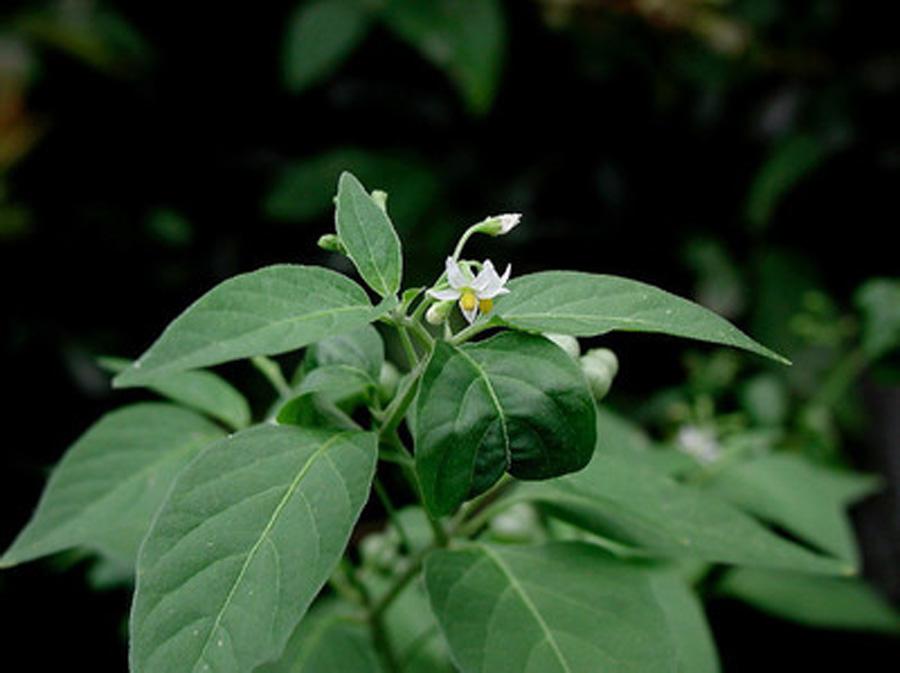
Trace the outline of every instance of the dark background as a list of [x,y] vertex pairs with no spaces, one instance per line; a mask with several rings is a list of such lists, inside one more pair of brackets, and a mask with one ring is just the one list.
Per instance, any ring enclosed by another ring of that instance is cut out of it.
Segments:
[[[492,212],[523,211],[523,224],[506,240],[477,241],[474,249],[519,273],[548,267],[625,274],[702,300],[703,274],[688,254],[697,241],[713,241],[742,287],[740,301],[716,307],[768,344],[794,355],[778,319],[762,318],[767,266],[774,260],[828,297],[838,314],[853,313],[853,292],[866,278],[898,275],[896,232],[900,214],[900,46],[889,3],[732,1],[722,7],[692,0],[661,3],[672,11],[649,12],[628,1],[559,3],[520,0],[502,3],[506,27],[503,68],[490,109],[474,114],[445,73],[380,24],[328,78],[296,94],[285,89],[281,63],[286,25],[298,3],[32,3],[5,1],[0,14],[0,338],[6,398],[2,414],[5,436],[0,454],[0,547],[5,547],[30,516],[48,473],[67,445],[101,414],[138,394],[113,393],[92,359],[99,354],[138,355],[169,320],[202,292],[228,276],[276,261],[344,266],[314,245],[332,226],[328,205],[337,169],[321,187],[309,183],[298,198],[323,205],[286,213],[269,195],[293,165],[338,150],[372,187],[390,187],[395,220],[409,254],[407,285],[430,281],[462,228]],[[125,670],[124,622],[130,595],[125,589],[92,592],[86,580],[90,562],[66,557],[0,573],[0,630],[5,661],[28,661],[27,670],[42,671],[85,662],[94,670]],[[708,607],[726,671],[842,670],[845,661],[871,660],[858,670],[889,670],[898,658],[897,642],[884,637],[818,631],[777,621],[735,603],[716,599]],[[869,373],[861,384],[869,423],[845,437],[840,462],[884,474],[889,488],[856,511],[869,576],[895,601],[899,596],[896,432],[887,425],[899,412],[896,383]],[[631,335],[606,339],[623,360],[616,393],[633,404],[682,379],[685,345],[666,338]],[[112,12],[127,26],[87,30],[95,42],[65,39],[84,30],[58,18]],[[236,364],[225,371],[262,405],[264,385],[250,369]],[[721,46],[701,28],[711,15],[741,36],[739,48]],[[746,370],[764,367],[747,356]]]

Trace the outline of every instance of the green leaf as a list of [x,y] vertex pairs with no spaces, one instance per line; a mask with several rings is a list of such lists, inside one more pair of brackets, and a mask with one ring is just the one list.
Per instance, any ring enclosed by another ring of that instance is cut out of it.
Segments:
[[109,413],[88,429],[68,451],[52,474],[33,517],[0,560],[0,567],[7,567],[74,547],[85,547],[112,557],[118,563],[133,567],[138,548],[176,475],[206,445],[224,435],[220,428],[196,413],[165,403],[141,403]]
[[779,525],[805,541],[854,565],[858,564],[858,554],[851,525],[845,509],[854,496],[863,494],[858,492],[864,481],[870,488],[878,481],[865,476],[819,467],[799,456],[784,454],[775,454],[735,465],[716,473],[710,483],[711,489],[719,496],[762,519]]
[[464,673],[488,671],[492,673],[595,673],[599,671],[646,673],[677,672],[674,648],[668,626],[644,571],[612,560],[594,546],[578,543],[558,543],[532,547],[480,545],[456,551],[437,551],[426,558],[425,579],[432,606],[454,656],[454,661]]
[[131,669],[133,673],[183,671],[240,672],[279,657],[295,627],[341,558],[351,532],[368,497],[377,454],[375,434],[313,430],[267,424],[250,428],[209,447],[181,474],[160,511],[141,550],[131,622]]
[[417,402],[415,430],[415,463],[427,508],[436,516],[452,512],[466,499],[485,491],[506,471],[521,479],[543,479],[582,469],[590,459],[596,439],[594,402],[578,366],[562,349],[543,337],[508,331],[481,342],[457,347],[438,341],[423,376]]
[[255,673],[381,673],[381,669],[365,625],[348,618],[349,607],[333,600],[317,604],[302,621],[291,636],[283,653],[278,660],[255,669]]
[[[221,421],[233,429],[239,429],[247,426],[251,418],[249,406],[243,395],[226,381],[212,372],[201,370],[192,370],[168,375],[158,380],[147,384],[147,388],[178,403],[206,414]],[[105,357],[99,360],[101,366],[113,373],[122,372],[133,364],[129,359]]]
[[678,673],[719,673],[720,667],[714,641],[700,601],[684,580],[674,571],[662,569],[650,573],[651,588],[665,616],[676,653],[677,669]]
[[604,334],[615,330],[662,333],[741,348],[783,363],[789,363],[784,358],[751,339],[726,320],[699,305],[649,285],[624,278],[570,271],[548,271],[522,276],[512,280],[507,287],[512,291],[496,301],[495,315],[507,324],[524,330],[586,337]]
[[284,52],[284,79],[287,88],[295,94],[329,77],[364,38],[371,24],[371,14],[365,3],[358,0],[316,0],[302,5],[289,17]]
[[355,395],[377,386],[377,382],[366,372],[357,368],[345,365],[331,365],[324,367],[318,368],[310,372],[296,388],[296,392],[300,395],[316,393],[321,394],[336,400]]
[[742,568],[731,570],[717,587],[721,593],[746,602],[763,611],[782,618],[819,628],[846,629],[900,633],[900,614],[880,595],[862,581],[855,579],[828,578],[784,572],[776,572]]
[[384,360],[384,344],[377,330],[372,325],[367,325],[360,329],[325,338],[309,347],[302,369],[305,371],[298,371],[299,375],[305,374],[311,367],[346,366],[361,371],[377,383]]
[[851,574],[855,568],[845,562],[815,554],[775,534],[733,506],[709,493],[677,483],[651,466],[616,455],[597,452],[586,469],[576,474],[538,484],[522,485],[519,490],[524,496],[541,502],[548,512],[599,535],[666,557],[681,557],[741,565],[789,569],[826,574]]
[[229,279],[209,291],[174,320],[144,355],[130,368],[115,378],[113,384],[118,387],[136,386],[156,381],[163,375],[257,355],[273,355],[297,349],[330,335],[359,328],[391,310],[397,300],[387,300],[373,307],[363,289],[346,277],[325,268],[294,265],[275,265]]
[[393,150],[377,153],[350,147],[338,148],[322,154],[288,162],[279,173],[265,201],[264,208],[268,217],[287,222],[304,222],[324,215],[334,208],[334,186],[343,171],[350,171],[363,182],[375,184],[389,193],[390,212],[402,231],[417,223],[435,200],[440,186],[432,166],[400,150]]
[[499,0],[435,0],[428,2],[417,0],[388,0],[382,14],[383,20],[398,36],[413,45],[426,58],[445,71],[460,91],[471,112],[481,114],[487,112],[492,103],[499,83],[506,41],[505,21]]
[[400,241],[388,215],[373,199],[358,180],[352,174],[345,172],[340,176],[336,204],[336,230],[357,270],[370,287],[383,297],[396,294],[400,287],[402,272],[402,257]]
[[867,356],[873,361],[900,345],[900,279],[871,279],[861,286],[855,296],[855,302],[863,314],[863,330],[862,347]]

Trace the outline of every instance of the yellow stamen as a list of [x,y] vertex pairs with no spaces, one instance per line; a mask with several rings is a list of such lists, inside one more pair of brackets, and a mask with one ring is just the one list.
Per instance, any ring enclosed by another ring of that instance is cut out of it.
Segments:
[[479,309],[482,314],[486,314],[490,313],[493,307],[493,300],[488,298],[489,299],[479,299]]
[[466,289],[462,291],[459,302],[461,308],[465,311],[472,311],[475,307],[477,303],[477,298],[473,290],[469,289]]

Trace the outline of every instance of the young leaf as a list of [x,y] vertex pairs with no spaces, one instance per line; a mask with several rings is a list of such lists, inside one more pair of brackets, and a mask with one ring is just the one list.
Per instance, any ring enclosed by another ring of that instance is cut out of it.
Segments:
[[402,255],[400,241],[388,215],[373,199],[358,180],[352,174],[345,172],[340,176],[336,204],[336,226],[337,234],[346,247],[348,255],[367,284],[380,295],[384,297],[396,294],[400,287],[402,272]]
[[370,12],[365,2],[358,0],[315,0],[301,5],[289,20],[284,53],[284,77],[287,88],[295,94],[329,76],[363,39],[371,23]]
[[382,673],[366,626],[347,618],[348,607],[333,600],[318,603],[301,622],[292,634],[284,651],[277,661],[260,666],[253,673]]
[[[212,372],[201,370],[192,370],[168,375],[147,384],[146,387],[162,396],[218,419],[233,429],[238,429],[248,426],[251,416],[249,406],[243,395],[226,381]],[[105,357],[99,360],[101,366],[113,373],[125,371],[132,363],[128,359]]]
[[460,550],[433,552],[426,560],[425,579],[432,606],[454,656],[454,661],[463,673],[594,673],[598,671],[633,671],[643,673],[676,673],[675,653],[666,619],[655,598],[647,572],[612,560],[596,547],[580,543],[557,543],[533,547],[480,545]]
[[590,531],[662,556],[693,558],[732,564],[787,569],[826,574],[852,574],[855,568],[846,562],[818,555],[776,535],[742,512],[711,494],[677,483],[641,461],[633,461],[623,456],[597,452],[586,469],[576,474],[538,484],[522,485],[519,492],[542,503],[547,511]]
[[439,341],[422,379],[417,404],[415,430],[415,460],[426,506],[436,516],[452,512],[467,498],[475,496],[490,487],[507,470],[520,479],[543,479],[582,469],[592,457],[596,436],[594,403],[578,366],[562,349],[543,337],[508,331],[482,342],[456,347]]
[[391,30],[418,49],[425,57],[444,70],[457,86],[471,111],[480,114],[487,112],[493,101],[501,71],[505,45],[505,22],[499,0],[433,0],[427,3],[416,0],[388,0],[381,16]]
[[798,456],[783,454],[775,454],[735,465],[716,473],[710,484],[714,493],[758,517],[781,526],[808,542],[855,565],[858,561],[858,554],[851,524],[845,510],[850,495],[856,495],[864,482],[873,487],[873,478],[819,467]]
[[211,446],[182,473],[160,511],[141,550],[131,622],[131,670],[135,673],[181,671],[244,672],[280,655],[294,629],[339,560],[368,495],[377,453],[375,434],[313,430],[269,425],[252,427]]
[[142,385],[156,381],[163,375],[257,355],[274,355],[299,348],[330,335],[359,328],[389,311],[397,301],[389,298],[373,308],[364,290],[348,278],[328,269],[295,265],[276,265],[231,278],[211,290],[189,307],[170,324],[149,350],[128,369],[114,379],[113,384],[118,387]]
[[106,554],[121,564],[133,567],[139,545],[176,475],[204,446],[224,435],[220,428],[196,413],[165,403],[141,403],[109,413],[92,426],[68,451],[52,474],[34,516],[0,560],[0,567],[7,567],[73,547],[86,547]]
[[783,363],[788,361],[751,339],[723,318],[698,305],[652,286],[624,278],[569,271],[550,271],[526,275],[512,280],[508,286],[510,293],[497,300],[495,315],[508,325],[524,330],[585,336],[596,336],[616,330],[662,333],[741,348]]
[[840,579],[744,568],[730,570],[717,587],[721,593],[746,602],[770,614],[814,627],[873,631],[900,634],[900,614],[870,587],[858,579]]

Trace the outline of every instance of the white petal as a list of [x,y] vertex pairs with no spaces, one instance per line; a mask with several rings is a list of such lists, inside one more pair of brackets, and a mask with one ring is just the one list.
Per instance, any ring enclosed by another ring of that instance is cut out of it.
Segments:
[[452,289],[460,289],[469,285],[469,281],[457,262],[455,262],[451,257],[447,257],[445,264],[447,279]]
[[428,295],[440,301],[455,300],[459,298],[461,294],[459,290],[450,288],[446,289],[438,290],[429,289],[427,292]]
[[477,302],[476,304],[472,309],[468,311],[464,309],[460,306],[460,309],[466,319],[470,324],[474,322],[477,317],[479,311]]
[[501,281],[497,274],[492,262],[489,260],[485,260],[482,269],[478,274],[472,283],[472,288],[480,298],[484,292],[485,292]]
[[480,299],[491,299],[501,294],[505,294],[509,292],[504,286],[508,280],[511,273],[511,265],[508,264],[506,269],[502,277],[498,276],[492,264],[487,260],[484,266],[486,271],[490,264],[490,277],[482,290],[477,293]]
[[500,223],[500,235],[506,234],[516,226],[519,224],[522,216],[520,213],[509,213],[496,216]]

